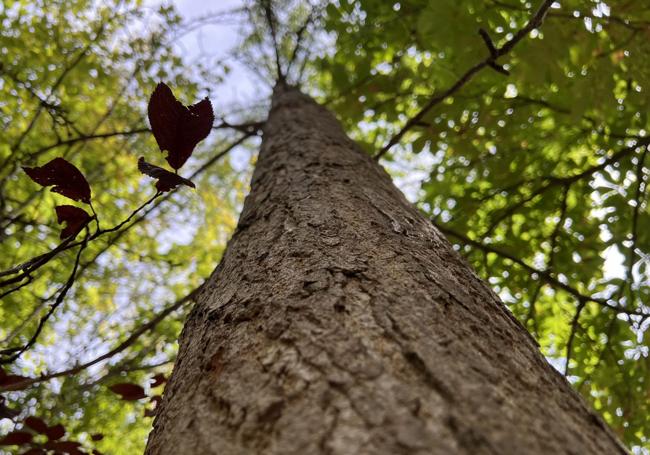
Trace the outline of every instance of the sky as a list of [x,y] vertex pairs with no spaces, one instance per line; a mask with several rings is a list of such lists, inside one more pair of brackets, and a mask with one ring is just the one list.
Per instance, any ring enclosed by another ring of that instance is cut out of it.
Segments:
[[[227,57],[230,51],[238,44],[240,37],[236,25],[229,25],[225,23],[205,25],[183,37],[178,44],[184,58],[188,62],[205,54],[212,56]],[[233,103],[244,104],[248,101],[253,101],[258,97],[257,88],[259,84],[253,75],[240,64],[232,61],[232,71],[229,76],[217,89],[215,95],[221,102],[229,104]],[[172,3],[185,20],[189,21],[209,14],[229,11],[243,6],[244,2],[240,0],[220,0],[216,1],[194,0],[177,0]]]

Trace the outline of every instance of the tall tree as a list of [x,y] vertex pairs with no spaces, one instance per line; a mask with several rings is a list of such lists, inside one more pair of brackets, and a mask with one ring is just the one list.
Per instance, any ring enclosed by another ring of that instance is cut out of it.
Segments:
[[335,118],[308,97],[280,82],[276,87],[256,169],[240,220],[221,262],[203,288],[183,330],[176,364],[150,437],[147,454],[198,453],[335,454],[456,453],[580,453],[603,454],[626,453],[615,436],[540,353],[535,342],[488,287],[472,271],[428,219],[410,205],[382,169],[345,134]]

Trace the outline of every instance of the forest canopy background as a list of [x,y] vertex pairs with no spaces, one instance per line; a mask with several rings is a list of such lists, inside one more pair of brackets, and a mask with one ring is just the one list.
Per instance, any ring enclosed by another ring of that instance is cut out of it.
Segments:
[[[525,26],[539,3],[515,0],[308,1],[273,1],[279,24],[277,46],[292,66],[287,76],[335,112],[349,133],[390,171],[399,187],[445,233],[538,341],[543,352],[636,453],[650,453],[650,367],[648,341],[650,241],[650,213],[647,202],[650,65],[650,4],[638,1],[555,1],[541,26],[532,30],[508,53],[427,109],[432,100],[456,85],[472,67],[491,55],[481,29],[500,47]],[[141,453],[162,379],[171,370],[178,335],[191,304],[192,291],[212,272],[234,227],[248,185],[274,76],[273,41],[259,2],[232,2],[209,11],[181,2],[188,15],[180,16],[175,5],[135,1],[4,1],[0,7],[0,267],[3,273],[60,245],[54,206],[67,203],[63,197],[35,184],[22,170],[62,156],[83,171],[92,188],[92,202],[102,228],[120,227],[94,240],[62,252],[24,279],[0,288],[0,350],[26,345],[74,272],[75,280],[31,347],[16,360],[2,364],[4,374],[29,378],[29,386],[3,392],[2,412],[18,411],[18,416],[0,421],[1,434],[22,429],[28,415],[65,428],[65,439],[105,453]],[[137,157],[162,165],[163,160],[147,120],[147,101],[159,81],[165,81],[186,106],[209,96],[217,116],[210,136],[197,147],[181,174],[192,177],[197,189],[181,188],[147,202],[156,193],[152,181],[138,172]],[[146,399],[115,386],[124,383],[141,386]]]

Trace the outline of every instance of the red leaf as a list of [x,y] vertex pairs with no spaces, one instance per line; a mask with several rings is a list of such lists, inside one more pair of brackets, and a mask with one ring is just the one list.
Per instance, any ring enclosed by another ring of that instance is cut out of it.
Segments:
[[108,388],[115,393],[120,395],[123,400],[129,401],[133,401],[141,399],[146,397],[144,390],[141,386],[135,384],[129,383],[120,383],[112,385]]
[[46,434],[47,430],[48,430],[48,426],[45,421],[37,417],[29,416],[24,421],[25,425],[26,425],[37,432],[41,434]]
[[27,432],[23,431],[13,431],[0,440],[0,445],[22,445],[31,442],[33,437],[32,433]]
[[31,179],[43,186],[53,186],[55,187],[51,190],[74,200],[89,203],[91,196],[91,191],[88,182],[80,171],[72,164],[62,158],[56,158],[41,167],[22,167]]
[[62,424],[58,424],[53,426],[48,427],[47,431],[44,433],[48,438],[50,441],[54,441],[59,439],[63,437],[64,436],[66,432],[64,427]]
[[195,188],[194,183],[189,180],[182,177],[165,169],[151,164],[145,161],[143,157],[140,157],[138,161],[138,169],[142,173],[158,180],[155,185],[157,190],[161,192],[166,192],[182,184],[190,187]]
[[151,383],[151,387],[154,388],[158,387],[164,384],[167,380],[164,374],[160,373],[158,374],[157,374],[151,378],[152,382]]
[[61,205],[55,207],[57,218],[57,222],[60,224],[67,223],[67,226],[61,231],[60,238],[63,239],[71,236],[75,236],[91,221],[91,216],[84,210],[78,207],[70,205]]
[[167,160],[173,169],[179,169],[191,155],[196,145],[210,133],[214,120],[214,115],[211,103],[208,97],[196,104],[186,107],[176,99],[171,90],[166,84],[161,82],[157,86],[151,96],[148,107],[148,115],[153,133],[161,151],[168,151]]
[[44,444],[44,448],[58,452],[66,453],[72,455],[80,455],[85,453],[78,449],[82,446],[80,443],[72,441],[57,441],[53,442],[51,441]]
[[104,435],[100,433],[96,433],[91,435],[91,439],[94,441],[99,441],[103,439],[104,437]]

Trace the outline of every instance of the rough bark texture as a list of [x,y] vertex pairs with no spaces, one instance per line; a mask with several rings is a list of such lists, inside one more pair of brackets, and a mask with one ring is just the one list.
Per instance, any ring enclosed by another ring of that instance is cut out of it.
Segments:
[[349,139],[331,113],[294,89],[277,88],[275,93],[252,186],[237,229],[221,262],[198,299],[181,335],[179,356],[146,450],[150,454],[560,454],[613,454],[625,452],[610,431],[542,356],[526,331],[427,220],[397,191],[388,175]]

